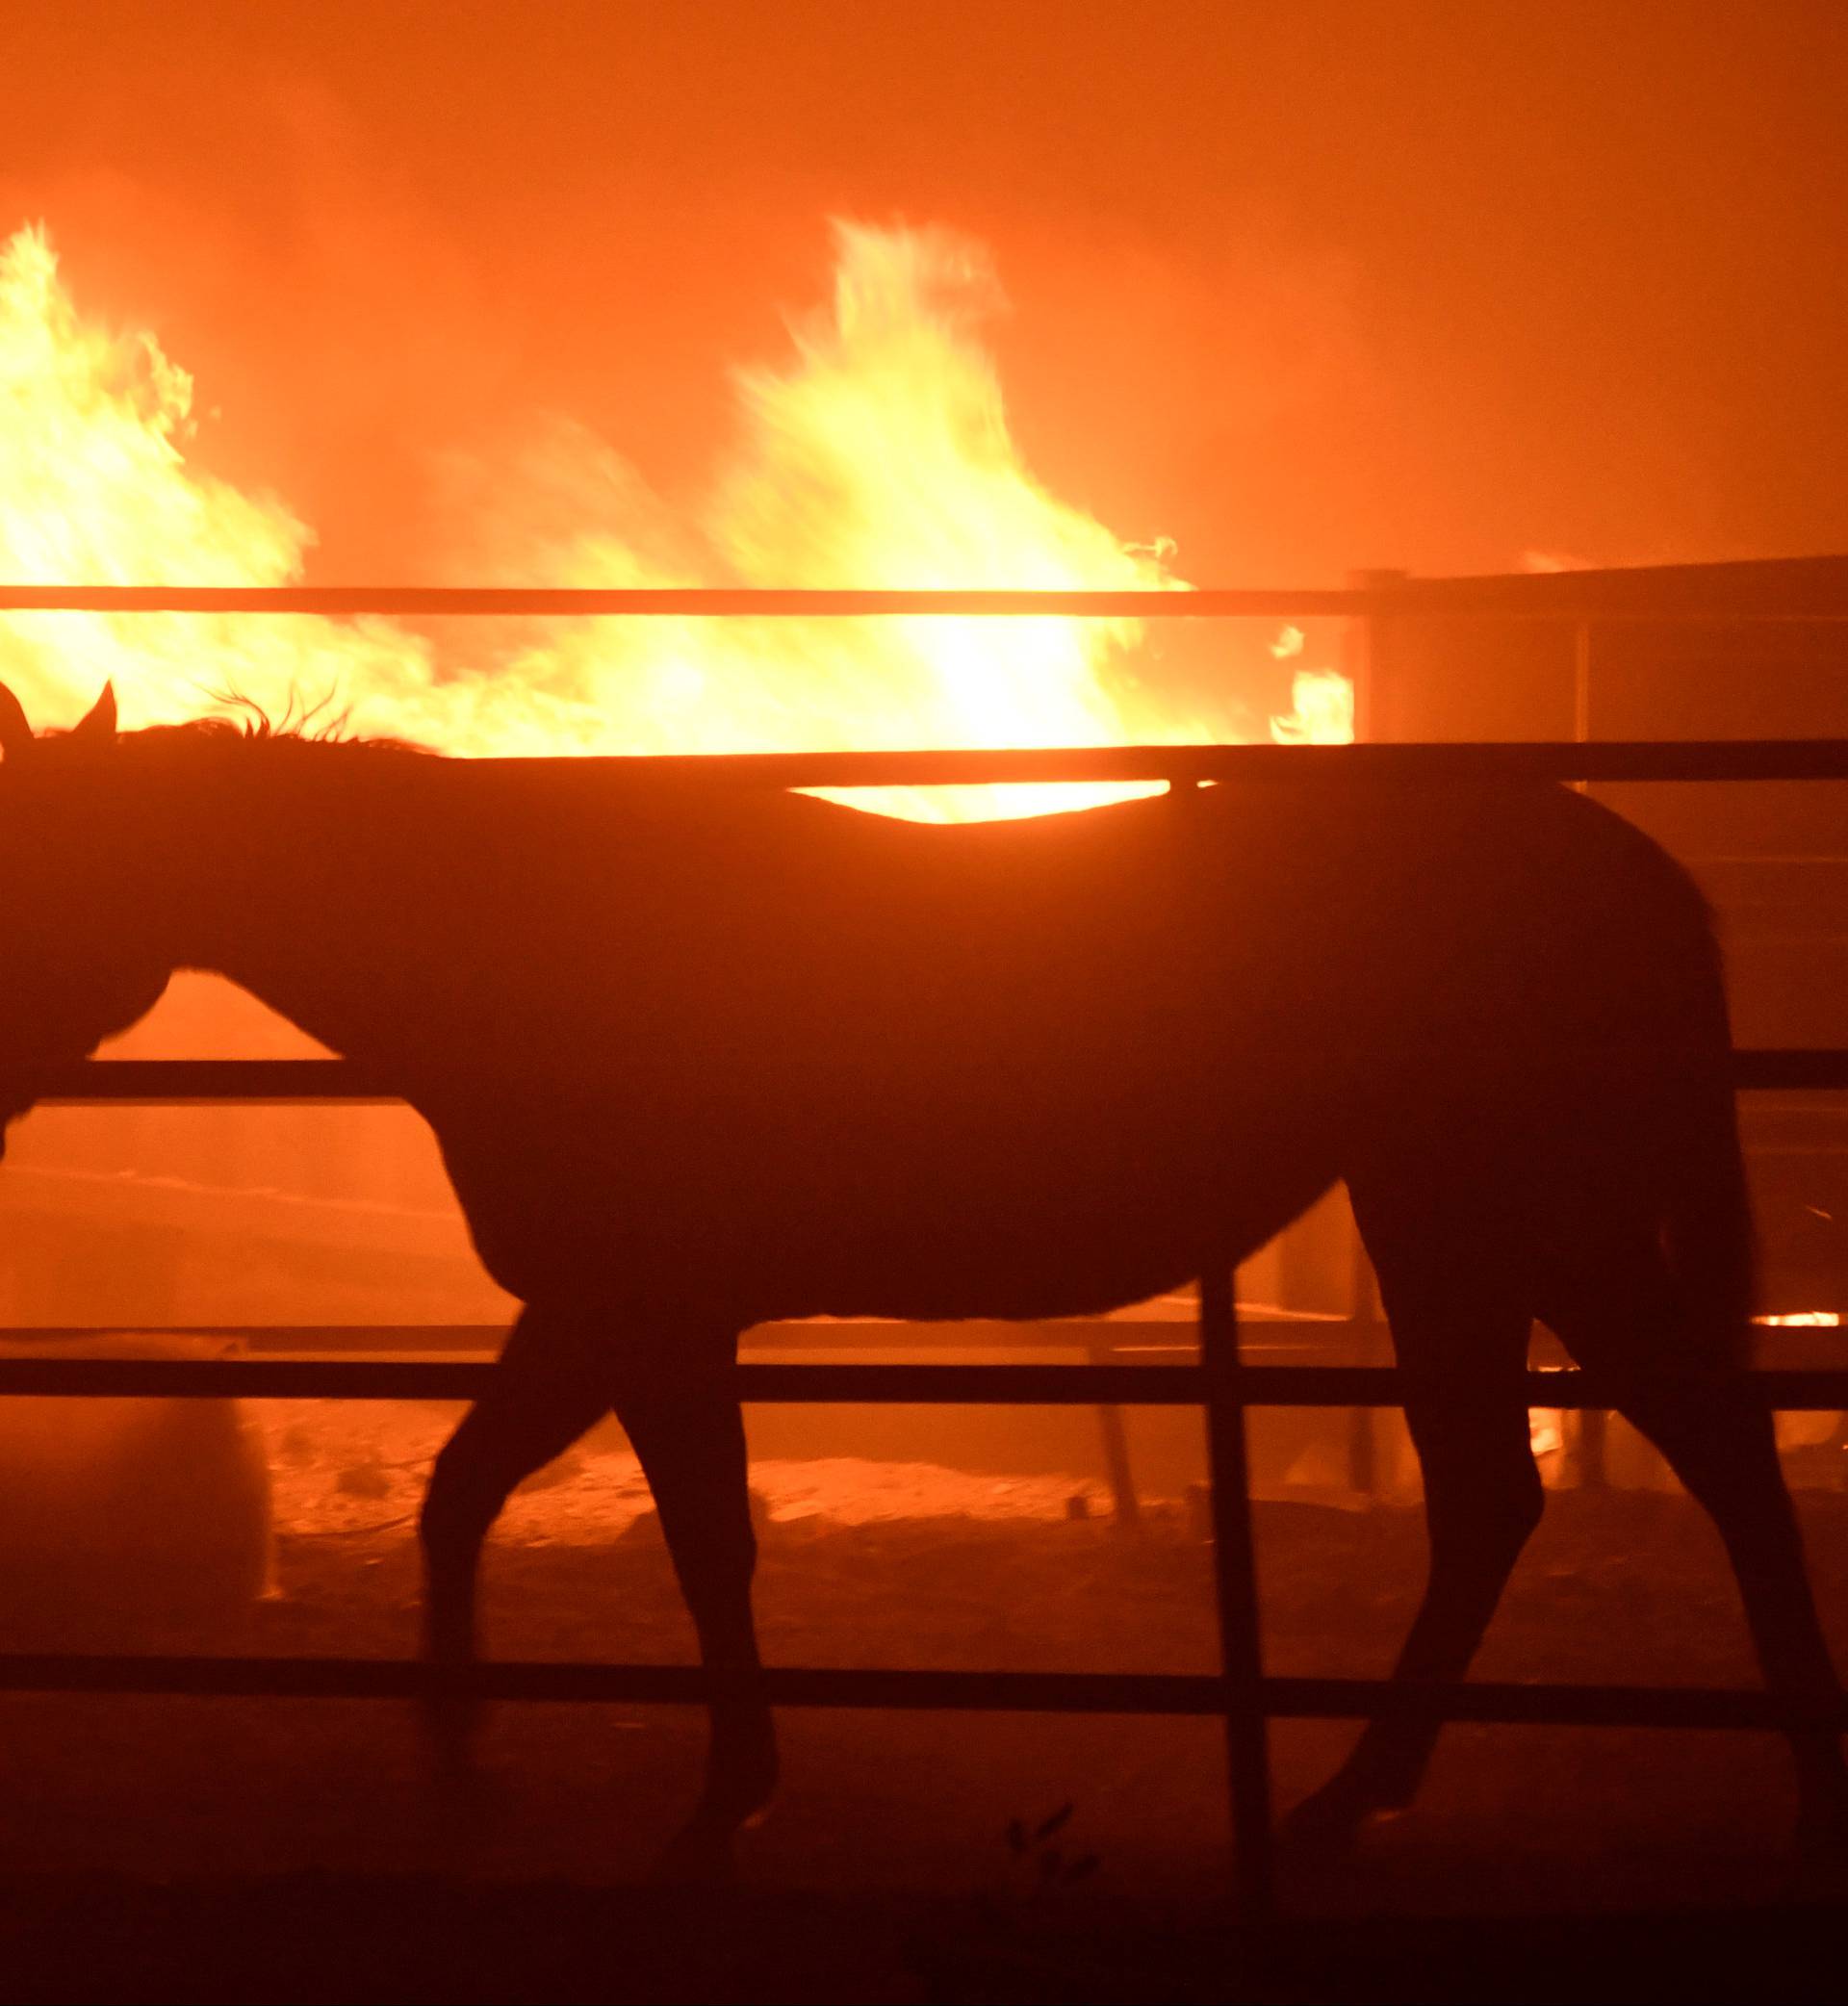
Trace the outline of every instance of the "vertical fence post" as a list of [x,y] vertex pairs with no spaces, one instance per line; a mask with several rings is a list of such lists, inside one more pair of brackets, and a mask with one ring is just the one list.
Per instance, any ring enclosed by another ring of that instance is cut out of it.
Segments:
[[1591,734],[1592,624],[1588,621],[1578,621],[1574,628],[1574,741],[1581,744],[1589,742]]
[[[1347,621],[1341,643],[1341,665],[1354,690],[1354,737],[1361,742],[1388,741],[1401,734],[1393,698],[1390,637],[1398,624],[1379,613],[1373,612]],[[1373,568],[1349,571],[1346,582],[1349,590],[1381,594],[1406,582],[1410,575],[1402,570]]]
[[[1392,637],[1397,631],[1403,651],[1403,622],[1375,612],[1347,622],[1343,642],[1343,667],[1354,690],[1354,737],[1360,743],[1388,742],[1399,735],[1402,720],[1396,715],[1392,685]],[[1373,1269],[1356,1225],[1350,1220],[1348,1332],[1351,1348],[1348,1363],[1374,1363],[1362,1336],[1377,1323],[1377,1295]],[[1376,1494],[1379,1480],[1374,1410],[1359,1406],[1349,1412],[1348,1442],[1348,1474],[1350,1490],[1371,1501]],[[1406,584],[1412,575],[1401,569],[1368,568],[1349,571],[1346,582],[1351,590],[1379,593]]]
[[[1573,1464],[1576,1483],[1583,1489],[1600,1490],[1606,1488],[1606,1447],[1607,1416],[1603,1410],[1585,1409],[1565,1420],[1563,1431],[1569,1430],[1574,1440]],[[1591,740],[1593,648],[1593,626],[1589,620],[1576,622],[1573,630],[1574,741],[1582,744]],[[1572,784],[1577,792],[1589,795],[1591,783],[1582,780]]]
[[[1116,1530],[1136,1532],[1141,1527],[1140,1504],[1121,1407],[1109,1403],[1096,1408],[1108,1482],[1111,1488]],[[1115,1345],[1107,1338],[1087,1347],[1087,1362],[1094,1367],[1116,1363]]]
[[1205,1405],[1214,1539],[1215,1581],[1225,1691],[1225,1727],[1234,1845],[1234,1888],[1243,1920],[1258,1924],[1270,1918],[1274,1904],[1268,1720],[1264,1706],[1261,1620],[1257,1584],[1244,1393],[1232,1270],[1216,1263],[1200,1274],[1200,1349],[1206,1393]]
[[[1589,621],[1578,621],[1573,628],[1573,741],[1581,744],[1588,743],[1591,737],[1592,655],[1592,627]],[[1588,794],[1590,783],[1580,780],[1570,784],[1575,791]]]
[[[1371,1365],[1377,1361],[1369,1341],[1378,1322],[1378,1297],[1374,1272],[1356,1224],[1350,1222],[1348,1295],[1347,1324],[1349,1363]],[[1361,1406],[1349,1410],[1348,1452],[1348,1485],[1356,1495],[1373,1503],[1380,1488],[1374,1409]]]

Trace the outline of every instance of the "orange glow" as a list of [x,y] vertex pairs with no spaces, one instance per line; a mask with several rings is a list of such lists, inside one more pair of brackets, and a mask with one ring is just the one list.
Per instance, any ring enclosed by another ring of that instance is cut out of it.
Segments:
[[[69,724],[110,677],[129,727],[197,716],[234,689],[276,716],[324,698],[349,710],[351,728],[466,755],[1198,742],[1220,731],[1169,706],[1133,676],[1141,624],[1051,618],[507,623],[445,640],[381,619],[0,616],[0,672],[41,724]],[[796,327],[790,365],[738,373],[739,443],[691,521],[656,502],[605,446],[577,426],[555,424],[512,483],[479,476],[499,504],[470,581],[545,584],[1187,589],[1159,550],[1131,547],[1036,480],[1011,437],[997,371],[978,333],[999,297],[982,247],[945,233],[838,224],[833,307]],[[315,536],[277,498],[240,490],[189,462],[193,385],[147,332],[104,329],[78,314],[43,229],[22,230],[0,252],[0,577],[22,582],[288,583],[301,578]],[[1072,786],[859,793],[855,805],[925,818],[1035,812],[1140,791]],[[1351,689],[1338,675],[1299,671],[1291,715],[1271,722],[1279,740],[1336,742],[1351,737]],[[523,517],[498,491],[565,499]],[[1293,630],[1272,652],[1300,652]]]

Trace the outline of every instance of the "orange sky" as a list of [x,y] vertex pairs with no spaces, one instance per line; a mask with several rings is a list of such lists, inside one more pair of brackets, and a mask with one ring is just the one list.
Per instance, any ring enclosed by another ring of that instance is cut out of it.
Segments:
[[201,457],[240,480],[275,485],[323,531],[321,577],[409,572],[442,448],[475,445],[537,408],[564,409],[602,429],[662,483],[698,479],[731,420],[725,368],[784,350],[780,312],[813,301],[827,279],[827,213],[949,222],[992,244],[1015,311],[997,337],[1019,438],[1043,476],[1126,535],[1172,534],[1193,579],[1321,580],[1361,562],[1436,570],[1511,567],[1528,548],[1621,561],[1848,549],[1844,145],[1848,10],[1819,5],[1167,5],[1142,10],[1024,0],[985,8],[750,4],[420,7],[335,0],[290,8],[166,4],[12,9],[0,30],[7,123],[0,154],[0,226],[44,215],[85,303],[149,321],[201,380]]

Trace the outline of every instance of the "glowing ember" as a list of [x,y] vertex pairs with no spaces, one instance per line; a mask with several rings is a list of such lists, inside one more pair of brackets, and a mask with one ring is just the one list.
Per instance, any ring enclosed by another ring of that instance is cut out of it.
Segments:
[[[70,723],[112,677],[129,726],[194,716],[235,690],[277,716],[328,698],[364,733],[398,735],[461,755],[1188,742],[1220,733],[1168,708],[1127,672],[1142,634],[1137,622],[915,618],[827,622],[611,620],[475,628],[440,662],[428,636],[380,620],[57,615],[0,617],[0,673],[43,723]],[[833,311],[797,329],[791,366],[738,374],[742,440],[697,520],[678,522],[603,446],[574,426],[556,424],[517,471],[481,474],[480,490],[497,495],[490,564],[470,564],[472,580],[542,584],[1187,589],[1157,552],[1130,547],[1036,481],[1011,439],[996,368],[977,334],[997,295],[981,248],[945,233],[838,226]],[[314,533],[273,497],[247,494],[188,463],[192,383],[146,332],[111,332],[78,315],[43,230],[24,229],[0,254],[0,578],[24,582],[282,584],[300,579]],[[926,817],[1040,811],[1137,790],[1072,786],[851,795],[856,805]],[[1352,691],[1340,676],[1303,670],[1274,734],[1288,742],[1350,738]],[[521,495],[568,500],[569,527],[558,528],[556,506],[519,510]],[[1273,652],[1301,651],[1293,630]]]
[[[256,1402],[244,1407],[268,1452],[273,1526],[285,1537],[383,1533],[404,1538],[415,1520],[433,1458],[453,1427],[453,1415],[406,1403]],[[846,1457],[754,1457],[750,1482],[760,1511],[775,1524],[805,1523],[813,1530],[904,1520],[1066,1521],[1070,1498],[1081,1495],[1102,1518],[1110,1508],[1102,1486],[1083,1475],[981,1475],[936,1463]],[[595,1437],[581,1443],[510,1499],[495,1538],[509,1545],[608,1545],[654,1508],[639,1461],[627,1447]]]

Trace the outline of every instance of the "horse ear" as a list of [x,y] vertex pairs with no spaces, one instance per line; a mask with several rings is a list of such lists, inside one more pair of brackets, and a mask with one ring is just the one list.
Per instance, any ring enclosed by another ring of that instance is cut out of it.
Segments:
[[35,745],[35,735],[21,702],[6,684],[0,682],[0,752],[9,763],[29,755]]
[[106,682],[102,691],[90,709],[70,732],[71,739],[85,743],[114,746],[117,728],[117,710],[113,682]]

